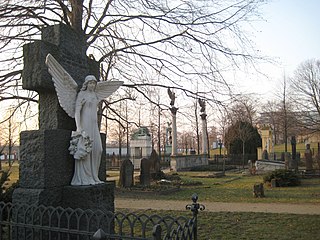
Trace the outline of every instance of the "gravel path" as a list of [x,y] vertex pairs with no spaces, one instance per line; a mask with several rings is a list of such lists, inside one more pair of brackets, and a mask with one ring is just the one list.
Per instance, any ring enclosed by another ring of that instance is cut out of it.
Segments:
[[[296,204],[274,203],[237,203],[215,202],[198,202],[206,206],[205,211],[214,212],[219,212],[223,211],[228,212],[255,212],[278,213],[306,214],[311,214],[320,215],[320,204]],[[123,198],[115,197],[115,205],[116,209],[126,208],[133,209],[142,209],[165,210],[174,210],[185,211],[185,206],[191,203],[191,201],[170,201],[142,199]]]

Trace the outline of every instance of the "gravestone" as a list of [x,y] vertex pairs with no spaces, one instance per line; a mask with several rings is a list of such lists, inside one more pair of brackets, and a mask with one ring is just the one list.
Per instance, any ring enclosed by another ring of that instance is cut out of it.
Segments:
[[[27,44],[23,47],[24,57],[24,67],[22,77],[24,89],[32,90],[38,92],[39,96],[39,130],[27,131],[22,132],[20,138],[20,168],[19,177],[20,179],[19,188],[14,191],[13,198],[13,203],[20,203],[53,206],[71,207],[75,208],[79,207],[84,209],[89,208],[109,210],[114,211],[114,182],[108,182],[103,184],[92,186],[69,186],[74,172],[74,158],[69,154],[68,150],[71,133],[76,128],[74,119],[69,117],[60,106],[57,97],[52,80],[51,76],[48,72],[45,63],[45,59],[48,53],[51,53],[57,60],[70,74],[80,87],[86,75],[91,74],[99,76],[99,63],[91,59],[86,56],[86,45],[83,37],[80,36],[69,27],[60,23],[59,25],[50,26],[42,30],[42,40]],[[99,172],[99,178],[105,180],[106,176],[105,153],[105,136],[102,135],[103,154]]]
[[149,158],[150,166],[150,173],[151,177],[153,180],[157,180],[157,179],[161,178],[161,173],[162,173],[160,169],[160,158],[156,151],[153,149],[151,153],[150,160]]
[[271,186],[272,188],[276,188],[277,186],[277,180],[275,179],[271,179]]
[[150,163],[149,159],[145,158],[143,158],[142,160],[141,158],[140,175],[140,184],[144,186],[149,186],[150,184]]
[[306,144],[305,156],[306,166],[306,173],[309,173],[313,171],[313,161],[312,152],[310,148],[310,144]]
[[262,154],[262,160],[268,160],[269,159],[268,155],[268,151],[265,149]]
[[119,185],[120,187],[129,188],[133,186],[134,184],[134,166],[130,160],[129,159],[125,159],[122,163],[120,169],[120,174]]
[[318,164],[319,171],[320,169],[320,143],[317,144],[317,149],[318,149],[316,157],[315,157]]
[[289,161],[287,167],[288,165],[288,169],[292,169],[293,170],[298,171],[298,162],[296,148],[296,140],[295,136],[292,136],[291,140],[292,152],[291,158],[289,158]]
[[264,188],[263,183],[258,183],[260,184],[254,184],[253,189],[253,196],[257,198],[258,197],[263,198],[261,197],[265,197],[264,192]]

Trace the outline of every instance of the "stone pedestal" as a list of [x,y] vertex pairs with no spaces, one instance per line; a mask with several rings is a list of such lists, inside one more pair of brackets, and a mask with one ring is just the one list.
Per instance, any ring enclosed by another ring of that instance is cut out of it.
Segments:
[[87,186],[67,186],[63,187],[62,192],[62,207],[66,208],[72,206],[72,208],[79,208],[84,210],[87,209],[104,211],[109,211],[114,212],[115,207],[114,206],[114,195],[115,181],[109,181],[102,184]]
[[[20,203],[53,206],[61,206],[64,192],[64,187],[69,186],[74,172],[74,159],[69,153],[68,149],[70,142],[71,130],[55,129],[49,130],[41,130],[25,131],[21,133],[20,140],[20,155],[19,188],[14,191],[13,198],[13,203]],[[103,153],[99,170],[99,177],[102,181],[106,181],[106,171],[105,154]],[[101,134],[103,148],[103,152],[105,153],[105,134]],[[72,205],[67,207],[73,207]]]
[[176,115],[178,108],[177,108],[173,106],[170,109],[170,110],[172,114],[172,150],[171,154],[172,156],[176,156],[177,154],[177,130],[176,119]]
[[207,145],[207,132],[206,119],[206,115],[207,117],[206,113],[202,113],[201,115],[202,125],[202,154],[208,154]]

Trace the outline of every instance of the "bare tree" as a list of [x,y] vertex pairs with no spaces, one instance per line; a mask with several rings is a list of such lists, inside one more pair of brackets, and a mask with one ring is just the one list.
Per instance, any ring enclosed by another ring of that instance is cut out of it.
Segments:
[[[8,163],[11,168],[12,164],[12,158],[14,146],[17,146],[18,144],[20,128],[20,125],[16,118],[14,114],[13,115],[14,110],[13,108],[9,108],[4,115],[4,116],[7,120],[8,121],[2,122],[0,129],[1,134],[0,139],[0,145],[2,149],[1,152],[5,149],[7,150],[8,162]],[[0,162],[0,170],[1,168],[1,160]]]
[[[148,98],[144,91],[145,86],[150,85],[160,88],[172,87],[177,89],[189,96],[198,94],[192,90],[196,83],[205,84],[207,93],[207,100],[216,101],[214,94],[229,88],[225,75],[226,69],[230,70],[242,63],[254,62],[255,53],[250,42],[241,29],[241,24],[250,20],[252,16],[257,16],[256,11],[265,1],[261,0],[199,1],[134,0],[130,1],[95,0],[86,1],[80,0],[45,0],[41,1],[27,0],[9,0],[0,2],[0,46],[2,53],[0,75],[0,101],[18,99],[18,106],[32,101],[37,102],[37,93],[21,92],[22,54],[22,44],[40,39],[41,28],[51,25],[61,23],[71,26],[86,42],[87,54],[93,54],[102,67],[102,78],[110,80],[117,79],[125,80],[125,87],[132,88],[140,95],[157,104],[156,100]],[[152,82],[155,76],[162,76],[157,83]]]
[[234,99],[229,109],[227,109],[228,112],[229,122],[234,123],[238,121],[248,122],[252,125],[255,125],[257,122],[257,112],[256,108],[257,104],[257,100],[254,98],[249,96],[243,95],[241,95]]
[[309,133],[320,132],[320,60],[311,59],[304,62],[300,64],[296,70],[294,75],[291,79],[291,90],[292,88],[291,96],[291,100],[294,104],[298,118],[299,122],[299,126],[302,127]]
[[242,163],[244,169],[245,161],[245,145],[253,136],[252,128],[252,124],[251,124],[247,122],[240,122],[240,124],[238,124],[237,135],[237,137],[241,140],[242,146]]

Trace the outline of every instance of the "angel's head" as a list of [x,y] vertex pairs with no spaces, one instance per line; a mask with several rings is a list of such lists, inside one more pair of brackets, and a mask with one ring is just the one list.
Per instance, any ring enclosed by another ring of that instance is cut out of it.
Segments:
[[95,88],[97,84],[97,80],[95,76],[93,75],[90,75],[86,76],[85,80],[82,86],[81,91],[84,91],[88,89],[91,90],[95,90]]

